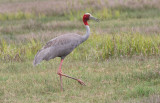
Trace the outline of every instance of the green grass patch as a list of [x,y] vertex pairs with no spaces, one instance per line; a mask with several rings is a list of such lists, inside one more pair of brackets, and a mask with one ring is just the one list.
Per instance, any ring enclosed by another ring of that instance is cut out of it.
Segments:
[[142,85],[143,86],[137,86],[132,89],[133,90],[128,90],[127,97],[130,98],[134,98],[143,97],[147,97],[152,94],[156,92],[156,90],[150,87]]
[[[159,59],[157,58],[144,59],[143,61],[135,59],[112,59],[105,61],[97,62],[97,60],[93,61],[70,60],[66,58],[63,65],[62,69],[63,73],[67,74],[74,77],[81,79],[88,85],[86,86],[81,86],[78,82],[71,80],[67,78],[63,78],[63,83],[65,90],[62,94],[60,91],[59,76],[56,74],[60,60],[61,59],[57,59],[42,63],[36,67],[32,67],[32,61],[27,61],[18,63],[18,62],[1,63],[0,72],[0,80],[1,84],[0,91],[0,99],[3,103],[7,98],[7,101],[12,102],[26,102],[31,103],[36,101],[41,102],[79,102],[77,103],[84,102],[95,102],[102,103],[107,102],[111,103],[118,102],[123,103],[126,101],[131,101],[135,99],[140,99],[144,97],[148,97],[152,95],[160,93],[159,88],[160,79],[159,74]],[[145,67],[149,64],[150,66]]]

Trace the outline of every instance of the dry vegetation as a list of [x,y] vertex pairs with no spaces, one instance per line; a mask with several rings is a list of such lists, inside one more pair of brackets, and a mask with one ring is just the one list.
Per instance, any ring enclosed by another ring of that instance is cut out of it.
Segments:
[[[0,102],[5,103],[66,103],[64,102],[71,103],[87,103],[85,102],[94,103],[159,103],[160,99],[160,61],[159,57],[160,51],[160,5],[160,0],[66,0],[0,0],[0,66]],[[32,62],[35,54],[48,40],[62,34],[71,32],[83,35],[85,31],[81,18],[85,12],[90,12],[96,17],[100,18],[101,22],[97,23],[90,21],[91,35],[89,39],[70,54],[65,60],[63,72],[75,77],[81,78],[87,83],[87,87],[83,87],[71,80],[64,79],[65,92],[60,93],[59,78],[56,74],[59,63],[59,59],[52,60],[48,62],[42,62],[39,66],[35,67],[32,66]]]
[[154,8],[158,8],[159,10],[159,6],[160,0],[66,0],[29,0],[30,1],[22,0],[12,0],[12,2],[11,3],[6,0],[0,0],[0,11],[1,13],[12,12],[22,11],[25,12],[34,12],[38,14],[39,13],[44,13],[49,15],[50,14],[56,14],[60,15],[73,10],[75,11],[80,10],[84,10],[88,8],[98,9],[107,8],[124,8],[137,9]]

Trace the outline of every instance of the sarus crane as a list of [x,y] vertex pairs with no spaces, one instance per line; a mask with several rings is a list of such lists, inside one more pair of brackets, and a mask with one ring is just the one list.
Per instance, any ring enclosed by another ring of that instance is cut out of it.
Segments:
[[33,66],[35,66],[40,63],[40,62],[44,60],[49,61],[47,60],[54,59],[56,57],[60,57],[61,59],[61,60],[57,74],[60,76],[61,91],[63,91],[62,78],[62,76],[67,77],[73,79],[77,81],[82,85],[86,85],[85,84],[82,80],[75,78],[72,77],[65,74],[63,74],[61,69],[64,58],[73,51],[76,47],[82,43],[87,40],[90,34],[90,29],[87,21],[90,20],[100,21],[98,19],[94,17],[89,13],[85,13],[83,16],[83,20],[86,30],[86,34],[84,35],[80,35],[72,33],[62,35],[55,38],[54,38],[48,42],[46,44],[43,48],[39,50],[35,56],[33,64],[35,65]]

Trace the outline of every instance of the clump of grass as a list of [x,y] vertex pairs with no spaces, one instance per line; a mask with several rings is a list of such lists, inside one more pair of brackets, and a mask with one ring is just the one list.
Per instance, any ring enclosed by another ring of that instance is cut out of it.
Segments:
[[21,61],[26,59],[30,59],[33,58],[37,51],[40,49],[41,45],[39,42],[40,41],[36,41],[33,39],[29,40],[27,44],[15,45],[14,43],[12,44],[7,44],[7,42],[6,41],[2,39],[0,42],[1,46],[0,44],[0,54],[1,58],[0,59],[1,59],[5,61]]
[[104,19],[108,19],[119,18],[120,16],[120,11],[119,10],[115,10],[104,8],[101,10],[100,10],[95,13],[97,15],[95,16],[101,19],[101,20]]

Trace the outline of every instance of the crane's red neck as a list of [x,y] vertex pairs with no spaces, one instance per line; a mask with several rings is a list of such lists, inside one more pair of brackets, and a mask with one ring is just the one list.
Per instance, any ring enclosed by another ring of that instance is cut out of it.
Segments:
[[84,14],[83,19],[84,24],[87,25],[88,25],[88,22],[87,22],[89,19],[90,15],[86,14]]

